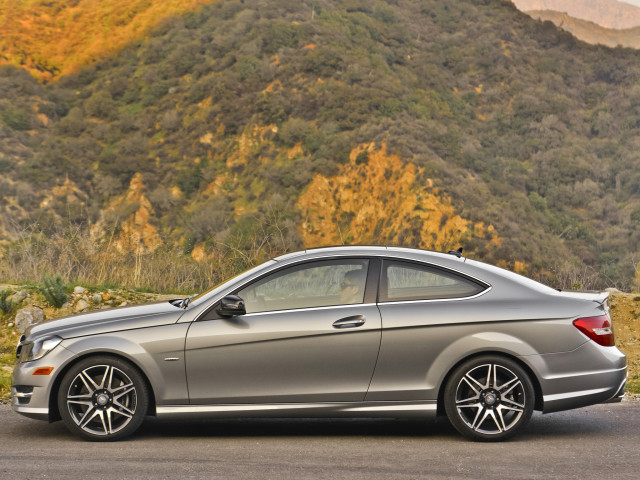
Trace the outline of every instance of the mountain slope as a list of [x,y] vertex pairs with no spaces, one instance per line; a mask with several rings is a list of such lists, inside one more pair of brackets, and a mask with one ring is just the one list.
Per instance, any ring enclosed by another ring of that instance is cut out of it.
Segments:
[[640,48],[640,27],[636,27],[627,29],[613,29],[602,27],[592,22],[571,17],[566,13],[547,10],[540,11],[526,11],[532,17],[544,21],[551,21],[557,26],[577,37],[579,39],[588,43],[605,45],[611,47],[620,46],[634,48]]
[[629,29],[640,25],[640,7],[622,1],[612,0],[600,0],[596,1],[590,0],[513,0],[513,2],[521,11],[535,11],[548,10],[566,13],[572,17],[592,22],[606,28],[617,29]]
[[46,80],[74,72],[84,65],[117,53],[125,45],[142,37],[161,21],[183,13],[212,0],[164,0],[157,2],[146,0],[74,0],[70,1],[50,0],[0,0],[0,62],[26,67],[35,77]]
[[4,234],[6,259],[26,244],[24,237],[35,231],[39,242],[68,231],[90,232],[91,251],[133,252],[132,260],[162,248],[176,248],[198,260],[221,258],[223,247],[232,252],[260,251],[266,237],[281,250],[334,242],[396,243],[437,249],[461,245],[474,256],[565,286],[631,285],[640,248],[640,171],[637,158],[640,123],[639,54],[579,44],[572,36],[520,13],[508,1],[357,1],[224,0],[163,24],[143,42],[131,44],[117,55],[44,86],[16,67],[0,68],[0,228]]

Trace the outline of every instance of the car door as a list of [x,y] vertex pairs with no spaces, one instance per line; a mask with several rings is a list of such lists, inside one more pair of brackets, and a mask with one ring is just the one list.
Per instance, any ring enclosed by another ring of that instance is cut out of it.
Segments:
[[382,266],[378,306],[382,315],[383,330],[380,351],[376,369],[366,397],[366,401],[398,401],[433,400],[437,399],[437,381],[445,372],[432,368],[444,349],[466,335],[473,334],[478,325],[474,323],[483,310],[480,297],[489,286],[456,272],[433,265],[396,259],[385,259]]
[[232,292],[244,299],[247,314],[223,319],[215,311],[215,306],[200,319],[191,325],[186,338],[185,353],[190,402],[194,404],[240,403],[338,402],[363,400],[374,370],[380,344],[381,318],[375,302],[379,261],[375,259],[348,258],[306,262],[283,268],[242,286]]

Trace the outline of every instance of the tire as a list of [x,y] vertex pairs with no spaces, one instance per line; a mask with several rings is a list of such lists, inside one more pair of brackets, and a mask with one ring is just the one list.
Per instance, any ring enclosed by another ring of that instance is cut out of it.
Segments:
[[444,405],[447,416],[457,431],[467,438],[476,441],[500,441],[512,437],[527,424],[532,414],[535,402],[535,391],[531,380],[525,370],[512,360],[500,356],[489,355],[475,358],[465,362],[454,370],[446,385],[444,393]]
[[149,395],[146,381],[137,368],[120,358],[108,356],[96,356],[84,359],[72,366],[63,378],[58,393],[58,408],[64,423],[71,432],[87,440],[96,441],[115,441],[129,436],[139,428],[143,421],[148,408]]

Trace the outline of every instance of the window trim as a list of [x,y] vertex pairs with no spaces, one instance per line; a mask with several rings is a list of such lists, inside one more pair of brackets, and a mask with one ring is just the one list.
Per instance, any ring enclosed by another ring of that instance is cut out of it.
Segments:
[[[239,291],[244,289],[257,282],[271,275],[276,274],[286,269],[301,267],[304,265],[322,262],[337,261],[347,263],[351,261],[366,260],[368,269],[366,278],[364,295],[362,302],[353,304],[342,304],[311,307],[300,307],[288,309],[247,313],[247,315],[253,315],[277,312],[289,312],[297,310],[306,310],[322,308],[332,308],[352,306],[359,306],[377,303],[379,281],[381,270],[381,261],[379,257],[363,255],[358,255],[354,256],[336,256],[310,259],[304,261],[291,263],[284,265],[279,268],[275,268],[256,277],[247,282],[237,286],[224,295],[237,295]],[[218,299],[197,318],[196,321],[204,321],[224,319],[227,318],[217,314],[216,309],[219,305],[221,299]]]
[[[379,282],[380,283],[378,296],[377,300],[379,304],[413,303],[422,302],[447,301],[455,301],[476,298],[488,292],[492,287],[487,283],[458,271],[437,265],[411,260],[394,257],[392,258],[383,258],[381,264]],[[454,277],[458,277],[463,279],[478,286],[482,289],[470,295],[452,297],[432,298],[408,298],[390,299],[388,296],[388,283],[386,269],[389,263],[395,263],[415,265],[417,267],[443,273]]]

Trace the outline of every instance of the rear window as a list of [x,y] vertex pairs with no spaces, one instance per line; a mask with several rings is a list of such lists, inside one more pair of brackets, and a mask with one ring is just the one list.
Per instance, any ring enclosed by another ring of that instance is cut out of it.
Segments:
[[390,261],[384,260],[380,293],[380,302],[461,298],[472,296],[482,292],[486,287],[473,280],[450,271],[425,265],[401,261]]

